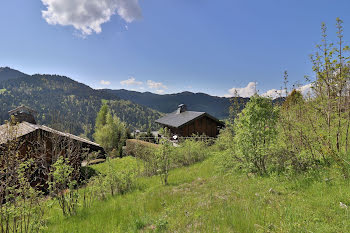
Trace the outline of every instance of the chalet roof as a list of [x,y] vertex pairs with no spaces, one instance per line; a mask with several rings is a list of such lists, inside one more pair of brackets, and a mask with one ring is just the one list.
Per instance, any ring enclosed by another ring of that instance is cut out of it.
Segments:
[[99,144],[92,142],[88,140],[71,134],[58,131],[43,125],[37,125],[26,122],[23,122],[11,127],[10,124],[8,124],[0,125],[0,145],[6,143],[11,140],[18,138],[33,132],[37,130],[40,130],[52,133],[58,135],[70,138],[71,139],[84,143],[92,145],[97,147],[101,147]]
[[32,109],[26,106],[22,105],[8,112],[10,115],[11,115],[17,112],[24,111],[28,111],[28,112],[33,114],[34,113],[36,112]]
[[194,120],[203,116],[206,116],[219,123],[222,124],[219,120],[205,112],[187,111],[181,112],[180,114],[178,110],[174,112],[169,114],[165,116],[155,121],[155,122],[160,124],[163,125],[172,127],[177,128],[189,123]]

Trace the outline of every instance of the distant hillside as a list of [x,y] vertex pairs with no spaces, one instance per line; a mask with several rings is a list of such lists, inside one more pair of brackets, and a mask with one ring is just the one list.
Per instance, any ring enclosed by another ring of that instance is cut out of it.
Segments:
[[11,79],[15,79],[20,77],[24,77],[28,76],[28,75],[16,70],[12,69],[8,67],[0,67],[0,81],[3,81]]
[[[186,104],[189,110],[198,111],[203,111],[208,113],[220,119],[226,119],[229,115],[229,107],[231,104],[231,99],[229,98],[213,96],[207,94],[201,93],[184,92],[175,94],[160,95],[148,92],[143,93],[134,91],[130,91],[122,89],[120,90],[113,90],[105,89],[104,92],[114,94],[118,97],[125,100],[129,100],[135,103],[140,104],[164,113],[169,113],[175,111],[178,105],[183,103]],[[250,98],[240,98],[240,103],[245,104]]]
[[[38,112],[37,117],[39,123],[51,126],[57,129],[67,131],[78,135],[82,134],[91,138],[93,131],[96,116],[104,100],[116,114],[122,120],[132,129],[136,128],[146,131],[149,127],[156,130],[157,126],[154,121],[160,117],[161,113],[146,107],[131,102],[126,100],[122,100],[114,95],[99,90],[95,90],[86,85],[77,82],[67,77],[55,75],[37,75],[28,75],[12,78],[8,76],[7,80],[0,81],[0,124],[8,119],[8,111],[20,105],[26,105],[32,108]],[[8,74],[19,74],[20,72],[6,68]]]

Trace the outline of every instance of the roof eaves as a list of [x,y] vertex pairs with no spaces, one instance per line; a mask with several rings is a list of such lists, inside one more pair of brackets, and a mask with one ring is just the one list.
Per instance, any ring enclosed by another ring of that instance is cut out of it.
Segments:
[[[19,131],[15,133],[19,135],[14,136],[15,138],[19,138],[34,132],[38,130],[42,130],[43,131],[60,135],[66,137],[70,138],[77,141],[98,147],[99,147],[103,148],[98,144],[74,135],[67,133],[62,132],[43,125],[35,125],[27,122],[23,122],[18,125],[18,126],[25,130],[21,131],[20,129]],[[4,140],[0,140],[0,144],[2,145],[7,143],[9,141],[15,139],[13,138],[8,138]]]

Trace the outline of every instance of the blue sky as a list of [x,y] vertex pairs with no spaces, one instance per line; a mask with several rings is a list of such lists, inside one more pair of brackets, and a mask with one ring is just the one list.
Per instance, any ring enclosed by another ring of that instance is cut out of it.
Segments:
[[259,93],[281,88],[284,69],[289,71],[290,84],[298,82],[305,85],[304,75],[313,75],[309,56],[315,49],[315,45],[320,42],[320,26],[323,21],[328,25],[330,37],[335,38],[335,18],[340,17],[344,22],[346,42],[350,39],[350,1],[342,0],[204,0],[33,0],[12,0],[0,2],[0,66],[9,66],[27,73],[45,73],[65,75],[96,88],[129,89],[162,93],[171,93],[183,91],[202,92],[221,96],[228,95],[231,88],[241,88],[243,95],[252,88],[251,82],[257,82]]

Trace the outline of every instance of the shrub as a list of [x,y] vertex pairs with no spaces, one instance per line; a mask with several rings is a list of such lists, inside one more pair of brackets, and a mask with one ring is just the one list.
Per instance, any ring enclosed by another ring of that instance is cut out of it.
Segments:
[[199,141],[195,139],[188,139],[181,143],[179,147],[174,148],[173,153],[174,163],[178,166],[186,166],[191,165],[197,162],[202,161],[207,157],[207,146],[205,142],[203,141]]
[[120,170],[116,169],[115,165],[108,159],[106,162],[107,166],[103,173],[100,173],[92,178],[91,179],[83,193],[87,196],[84,196],[84,205],[89,207],[94,199],[103,200],[107,199],[109,195],[112,196],[120,194],[124,194],[131,190],[134,186],[135,182],[135,175],[136,173],[134,169],[125,168]]
[[234,146],[233,137],[234,139],[234,134],[233,125],[228,122],[226,122],[226,127],[220,131],[220,135],[219,133],[217,140],[215,142],[215,149],[221,151],[230,149]]
[[70,166],[68,161],[61,156],[52,166],[52,171],[50,175],[53,180],[48,182],[51,195],[58,201],[60,207],[61,207],[64,216],[75,214],[77,209],[78,203],[78,193],[75,189],[75,185],[76,187],[78,181],[72,180],[72,174],[74,169]]
[[142,160],[144,164],[144,168],[143,171],[144,175],[149,176],[151,176],[157,174],[157,168],[155,156],[155,153],[159,147],[159,145],[139,140],[133,139],[129,139],[126,143],[126,147],[125,151],[127,155],[130,155]]
[[29,159],[19,165],[16,176],[17,182],[6,186],[4,191],[2,190],[3,203],[0,204],[0,215],[1,221],[0,228],[0,232],[41,232],[45,227],[45,223],[44,212],[45,208],[42,199],[42,192],[39,191],[31,186],[29,177],[31,177],[32,173],[31,168],[36,165],[33,164],[33,160]]
[[173,148],[170,141],[166,140],[167,139],[163,139],[159,142],[161,143],[160,147],[156,150],[155,157],[155,161],[157,173],[161,178],[162,182],[164,185],[168,185],[168,181],[169,171],[171,169],[173,161],[174,161],[173,154],[172,152]]
[[105,175],[101,174],[99,174],[91,179],[90,183],[89,181],[88,190],[89,196],[88,201],[91,202],[95,199],[101,200],[105,200],[107,198],[108,186],[107,182],[105,182]]
[[149,156],[149,152],[150,150],[152,151],[158,148],[159,146],[159,145],[144,141],[135,139],[128,139],[126,142],[126,143],[125,153],[128,155],[136,157],[136,158],[145,159]]
[[277,131],[276,127],[278,118],[278,109],[274,108],[271,99],[262,97],[255,95],[250,100],[243,111],[239,114],[234,123],[235,135],[234,139],[236,144],[235,147],[235,155],[237,159],[241,164],[243,169],[249,172],[256,172],[260,174],[264,174],[267,173],[267,161],[271,153],[274,149],[277,136]]
[[109,160],[108,162],[108,166],[106,174],[104,178],[104,182],[107,184],[104,186],[108,187],[112,196],[116,194],[123,194],[132,189],[134,182],[134,177],[135,171],[131,170],[123,170],[117,171],[113,165]]

